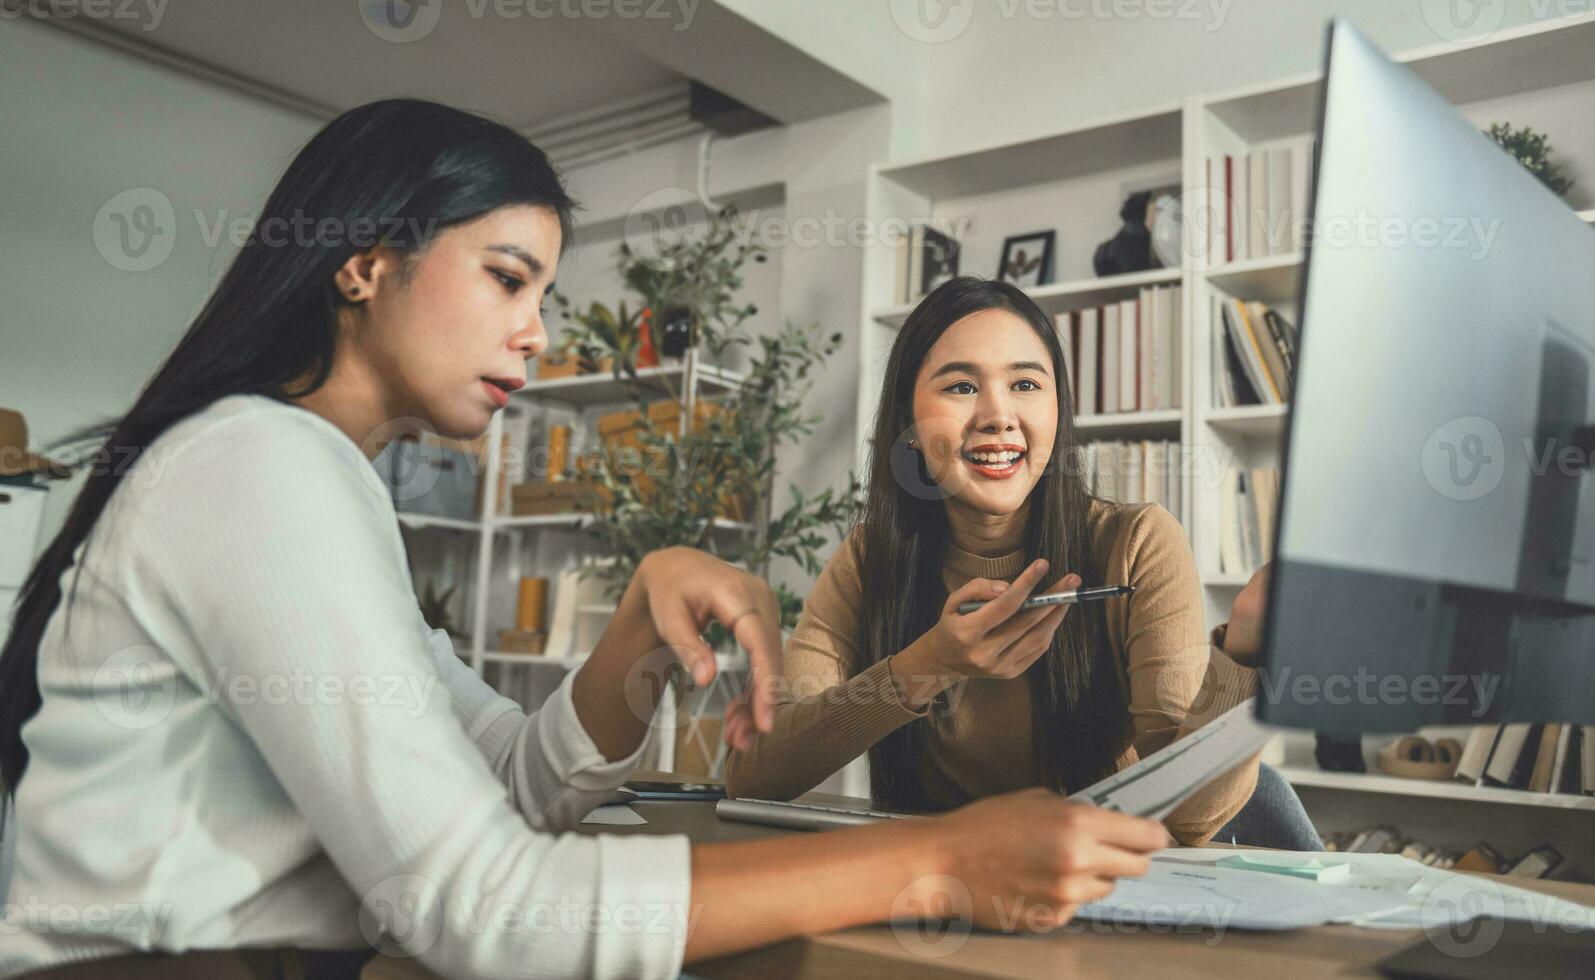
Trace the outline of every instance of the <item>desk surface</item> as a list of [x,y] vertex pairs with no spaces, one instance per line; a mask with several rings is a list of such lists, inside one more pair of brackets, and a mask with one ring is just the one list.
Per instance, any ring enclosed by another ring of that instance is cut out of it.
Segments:
[[[1278,933],[1227,931],[1217,937],[1212,930],[1161,933],[1078,920],[1044,936],[986,933],[940,936],[907,932],[903,941],[893,926],[877,925],[806,937],[688,967],[690,975],[708,978],[769,977],[851,980],[855,978],[988,976],[992,977],[1092,977],[1222,975],[1227,979],[1379,976],[1373,964],[1419,937],[1417,930],[1378,930],[1336,925]],[[649,822],[643,826],[583,825],[578,832],[590,834],[686,834],[696,842],[757,839],[796,831],[718,820],[711,802],[638,802],[631,806]],[[1595,906],[1595,886],[1514,878],[1510,883]],[[366,980],[416,980],[430,975],[405,961],[379,960],[365,970]],[[864,801],[811,793],[803,799],[855,803]]]

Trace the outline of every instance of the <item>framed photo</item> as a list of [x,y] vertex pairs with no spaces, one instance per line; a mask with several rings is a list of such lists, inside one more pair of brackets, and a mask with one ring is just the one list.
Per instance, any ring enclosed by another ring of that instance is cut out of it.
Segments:
[[999,266],[998,279],[1026,288],[1052,283],[1055,232],[1049,230],[1009,237],[1004,241]]
[[919,295],[925,295],[947,281],[957,276],[959,267],[959,242],[929,227],[924,227],[923,232],[922,277],[919,283]]

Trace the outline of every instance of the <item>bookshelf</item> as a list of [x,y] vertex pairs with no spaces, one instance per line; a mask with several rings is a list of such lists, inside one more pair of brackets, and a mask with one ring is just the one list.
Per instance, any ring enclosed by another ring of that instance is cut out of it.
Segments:
[[[1031,138],[873,166],[866,172],[866,214],[875,227],[929,223],[960,240],[960,272],[992,276],[1002,237],[1050,228],[1056,231],[1055,282],[1030,293],[1050,315],[1129,296],[1144,285],[1182,285],[1184,305],[1180,348],[1181,406],[1170,412],[1076,417],[1080,439],[1177,439],[1185,452],[1182,519],[1202,578],[1206,621],[1221,622],[1249,574],[1219,572],[1219,478],[1224,464],[1277,468],[1289,405],[1214,406],[1212,299],[1219,295],[1267,303],[1298,325],[1303,256],[1298,245],[1287,244],[1274,255],[1226,262],[1209,261],[1189,218],[1182,266],[1101,279],[1091,276],[1090,251],[1116,231],[1118,207],[1129,192],[1156,186],[1166,174],[1177,173],[1187,216],[1206,203],[1206,159],[1262,149],[1305,146],[1315,127],[1321,76],[1310,72],[1184,100]],[[1595,141],[1586,122],[1595,97],[1595,14],[1580,14],[1497,32],[1478,42],[1444,43],[1395,54],[1481,127],[1498,120],[1549,131],[1559,155],[1595,167]],[[1595,841],[1595,799],[1478,788],[1373,774],[1321,773],[1310,762],[1311,733],[1290,733],[1270,747],[1274,757],[1292,760],[1284,769],[1325,831],[1372,824],[1398,798],[1410,833],[1433,831],[1438,841],[1491,831],[1506,845],[1533,847],[1552,833],[1559,847],[1595,873],[1595,845],[1573,846],[1573,837]],[[898,265],[893,245],[884,242],[862,249],[863,281],[860,327],[856,462],[862,468],[879,395],[878,385],[895,332],[914,306],[897,302],[893,288]],[[867,771],[859,759],[844,772],[842,792],[867,793]],[[1595,206],[1577,214],[1595,225]]]
[[[506,432],[516,431],[515,440],[524,444],[530,414],[551,411],[579,432],[597,411],[632,407],[639,391],[650,397],[680,399],[690,405],[695,399],[728,394],[744,381],[739,373],[699,362],[696,352],[691,352],[679,362],[639,369],[636,379],[619,380],[608,372],[550,379],[533,378],[513,395],[505,410],[494,414],[486,432],[482,466],[481,514],[472,520],[400,512],[400,526],[408,531],[447,534],[443,560],[446,568],[457,568],[460,544],[470,545],[469,570],[449,577],[466,585],[466,632],[456,639],[456,653],[496,688],[520,701],[514,688],[536,690],[543,698],[555,688],[566,671],[580,667],[591,651],[582,650],[566,655],[532,655],[492,649],[495,624],[512,622],[519,579],[540,569],[556,569],[595,558],[579,534],[592,520],[591,515],[575,512],[540,515],[513,515],[500,512],[499,490],[507,467],[502,453]],[[681,705],[664,697],[654,724],[659,731],[673,732]],[[578,608],[578,618],[601,624],[615,610],[612,605],[584,604]],[[674,763],[674,738],[660,738],[653,767],[666,770]],[[714,521],[716,533],[739,534],[752,530],[751,524],[721,518]],[[723,672],[746,670],[746,657],[721,655],[716,659]],[[712,686],[700,699],[695,718],[714,695]],[[599,632],[578,630],[577,644]],[[691,408],[682,414],[682,426],[689,424]],[[526,678],[527,671],[550,676]],[[548,540],[563,534],[564,541]]]

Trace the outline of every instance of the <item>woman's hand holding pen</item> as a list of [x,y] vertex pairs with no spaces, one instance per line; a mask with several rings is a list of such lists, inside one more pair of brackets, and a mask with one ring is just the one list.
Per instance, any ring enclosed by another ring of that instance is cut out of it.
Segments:
[[[890,658],[892,672],[903,686],[905,698],[915,709],[963,677],[1017,678],[1047,650],[1071,607],[1063,604],[1020,611],[1020,604],[1034,592],[1049,568],[1045,559],[1038,559],[1022,572],[1012,584],[985,579],[971,580],[948,597],[938,622],[918,640]],[[1047,591],[1071,590],[1080,587],[1080,576],[1070,573],[1057,580]],[[986,601],[985,605],[972,613],[958,614],[958,604],[969,601]]]

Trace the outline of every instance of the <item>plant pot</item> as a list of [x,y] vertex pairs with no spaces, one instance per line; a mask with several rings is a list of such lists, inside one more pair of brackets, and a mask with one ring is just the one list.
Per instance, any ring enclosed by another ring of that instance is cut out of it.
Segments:
[[675,307],[667,310],[661,318],[656,343],[660,355],[664,357],[677,358],[684,356],[691,346],[692,332],[692,313],[684,307]]

